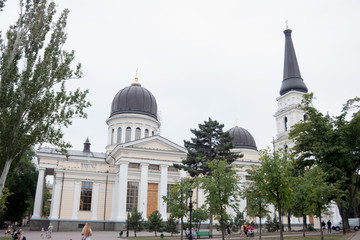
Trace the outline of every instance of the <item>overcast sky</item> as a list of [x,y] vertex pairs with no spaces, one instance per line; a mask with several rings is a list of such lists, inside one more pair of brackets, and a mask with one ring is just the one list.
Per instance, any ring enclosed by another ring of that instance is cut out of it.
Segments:
[[[140,83],[154,95],[157,101],[161,124],[161,135],[183,147],[183,139],[189,140],[192,136],[189,130],[210,117],[225,124],[225,131],[235,126],[238,118],[238,125],[248,130],[255,139],[259,150],[271,145],[272,138],[276,135],[275,120],[273,116],[277,109],[276,99],[279,95],[283,75],[284,47],[285,40],[283,32],[286,19],[292,32],[292,37],[302,77],[309,90],[316,95],[315,107],[332,115],[338,115],[345,101],[360,94],[360,1],[308,0],[288,1],[251,0],[253,1],[229,0],[216,1],[206,0],[140,0],[118,1],[72,0],[56,0],[59,11],[65,8],[70,10],[67,29],[68,35],[66,49],[76,51],[76,61],[81,62],[86,73],[84,78],[72,81],[71,86],[90,90],[88,98],[93,105],[87,111],[89,119],[75,119],[72,126],[65,130],[65,140],[70,141],[75,149],[82,150],[84,141],[89,137],[92,151],[104,152],[107,141],[107,126],[105,122],[109,116],[112,100],[118,91],[130,85],[134,80],[136,69],[139,68],[138,75]],[[0,28],[3,32],[17,17],[18,9],[16,0],[8,0],[4,9],[0,14]]]

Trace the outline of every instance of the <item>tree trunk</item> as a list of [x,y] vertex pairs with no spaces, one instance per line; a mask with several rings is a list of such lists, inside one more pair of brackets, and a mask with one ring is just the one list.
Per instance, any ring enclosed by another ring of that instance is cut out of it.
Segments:
[[287,217],[288,223],[288,231],[291,231],[291,216],[289,212]]
[[262,218],[260,216],[259,218],[260,224],[260,228],[259,239],[261,240],[262,228],[262,220],[261,222]]
[[282,223],[281,208],[281,204],[279,199],[277,200],[278,210],[279,221],[280,233],[280,240],[283,240],[283,232]]
[[320,214],[319,215],[319,220],[321,235],[321,240],[324,240],[323,231],[323,229],[321,223],[322,222],[321,219],[322,221],[321,216],[321,210],[319,209]]
[[221,214],[220,222],[220,226],[222,234],[222,240],[225,240],[225,235],[224,226],[225,228],[224,223],[224,219],[222,215]]
[[180,228],[181,236],[181,240],[183,240],[183,218],[181,217],[180,221],[180,225],[181,229]]
[[344,236],[345,234],[350,232],[350,228],[348,220],[348,214],[345,204],[346,206],[346,202],[342,200],[338,200],[340,201],[337,201],[338,208],[342,219],[343,227],[343,232]]
[[213,216],[211,212],[209,216],[210,220],[209,218],[210,221],[209,222],[209,231],[212,236],[213,234]]
[[305,215],[303,215],[303,236],[305,239],[305,235],[307,227],[307,219],[306,221],[307,216]]
[[0,179],[0,198],[1,200],[2,193],[5,186],[6,179],[13,160],[11,159],[7,159],[9,160],[6,160],[3,171],[2,171]]

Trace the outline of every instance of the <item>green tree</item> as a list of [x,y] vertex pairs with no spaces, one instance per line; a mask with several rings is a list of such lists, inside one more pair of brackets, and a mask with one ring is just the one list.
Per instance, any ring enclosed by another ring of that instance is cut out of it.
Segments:
[[1,12],[3,7],[5,6],[5,1],[7,0],[0,0],[0,12]]
[[282,205],[285,200],[289,198],[293,190],[290,188],[289,175],[290,167],[289,169],[288,159],[289,157],[285,151],[279,150],[272,153],[268,149],[263,151],[262,150],[261,166],[255,166],[250,170],[248,172],[256,187],[266,198],[270,202],[277,208],[279,219],[280,236],[280,240],[283,240],[283,234],[281,214],[282,212]]
[[164,227],[164,231],[167,232],[171,233],[171,235],[172,237],[174,233],[178,233],[179,231],[177,230],[177,226],[179,222],[180,221],[176,220],[174,216],[172,215],[171,214],[167,221]]
[[244,213],[240,211],[237,211],[237,212],[233,220],[232,222],[231,220],[231,230],[235,232],[239,231],[241,230],[241,226],[245,223],[245,220]]
[[12,194],[12,195],[8,197],[8,209],[4,212],[4,216],[5,220],[13,222],[21,222],[28,214],[32,212],[36,189],[37,179],[38,173],[37,169],[35,165],[32,161],[35,153],[32,151],[27,151],[17,165],[12,167],[10,171],[10,176],[6,185],[6,186]]
[[222,233],[223,240],[225,239],[225,229],[226,223],[230,218],[226,211],[227,208],[231,208],[237,211],[239,207],[238,205],[239,201],[240,190],[238,186],[239,179],[238,178],[235,170],[232,169],[232,165],[229,165],[228,161],[214,159],[213,161],[205,163],[209,166],[207,166],[211,172],[211,175],[204,176],[198,180],[201,182],[201,187],[204,191],[206,196],[205,202],[209,207],[209,211],[219,222]]
[[[184,145],[188,152],[186,159],[182,161],[182,164],[174,164],[175,167],[187,170],[191,177],[203,175],[211,175],[211,171],[206,163],[215,160],[215,158],[219,160],[225,160],[230,164],[238,158],[243,157],[230,151],[233,147],[232,138],[228,132],[224,132],[223,129],[224,125],[215,120],[210,119],[203,124],[199,124],[199,129],[193,129],[189,130],[196,136],[192,138],[191,137],[191,141],[184,141]],[[210,232],[212,235],[212,222],[213,220],[212,213],[210,212]]]
[[[343,182],[339,182],[334,185],[330,184],[325,181],[327,174],[318,166],[314,166],[306,172],[303,178],[304,182],[310,183],[305,185],[309,187],[306,196],[306,201],[309,207],[310,212],[315,215],[319,218],[319,225],[321,226],[322,219],[321,217],[321,213],[328,208],[329,205],[335,194],[340,194],[336,190]],[[323,235],[323,231],[321,231],[321,239],[324,239]]]
[[187,207],[188,191],[193,188],[192,181],[194,180],[187,178],[183,178],[180,182],[170,186],[170,196],[163,196],[163,200],[167,203],[167,207],[170,209],[171,213],[175,218],[180,219],[181,229],[181,239],[183,239],[184,219],[184,218],[189,210],[188,205]]
[[157,210],[155,210],[149,215],[147,224],[146,225],[147,230],[151,232],[153,231],[155,232],[155,236],[157,236],[157,232],[162,232],[164,227],[163,220],[159,211]]
[[199,232],[201,225],[201,224],[204,220],[205,221],[209,219],[208,211],[203,208],[197,208],[199,209],[194,209],[192,212],[192,223],[197,223],[197,229]]
[[184,141],[184,145],[188,152],[186,159],[182,161],[182,165],[174,164],[175,167],[180,168],[185,170],[193,177],[201,175],[210,175],[211,171],[205,162],[210,162],[216,159],[219,160],[226,160],[230,164],[240,157],[240,156],[230,151],[233,147],[232,142],[232,138],[228,132],[224,132],[223,129],[224,125],[215,120],[214,121],[210,117],[208,121],[204,121],[204,124],[199,124],[199,130],[195,129],[189,130],[196,136],[190,140],[192,141]]
[[0,163],[1,174],[0,181],[0,194],[2,193],[10,167],[21,159],[22,155],[34,145],[47,142],[64,150],[71,145],[62,140],[63,136],[62,127],[67,127],[71,124],[74,117],[87,117],[83,110],[91,104],[85,100],[88,91],[83,92],[78,89],[74,91],[67,91],[66,84],[69,80],[82,77],[80,63],[74,70],[72,67],[75,56],[74,51],[68,52],[63,49],[67,36],[65,29],[69,10],[64,10],[57,21],[53,23],[53,18],[56,11],[54,2],[49,3],[45,0],[38,0],[34,1],[24,1],[20,6],[21,10],[17,22],[7,30],[6,40],[0,39]]
[[[346,178],[339,190],[348,193],[343,195],[335,200],[339,209],[340,214],[345,227],[344,233],[350,231],[348,220],[349,216],[359,217],[358,206],[356,200],[359,187],[359,176],[358,172],[360,163],[360,105],[359,107],[360,98],[356,98],[348,100],[339,116],[332,117],[327,114],[324,115],[312,105],[313,94],[306,94],[303,99],[301,109],[306,113],[306,121],[294,125],[288,136],[295,141],[295,145],[294,149],[300,166],[305,164],[309,166],[315,163],[322,168],[324,172],[328,173],[324,181],[329,184],[333,184]],[[352,116],[347,116],[352,112]]]
[[311,213],[310,212],[307,200],[307,196],[309,189],[309,185],[311,184],[310,179],[305,178],[302,176],[298,176],[294,177],[295,176],[291,177],[291,181],[293,192],[293,193],[289,201],[291,205],[290,208],[291,208],[294,215],[294,216],[298,217],[302,217],[303,221],[303,237],[305,237],[305,235],[307,227],[307,215]]
[[132,230],[134,231],[134,235],[136,238],[136,233],[144,229],[144,221],[141,212],[138,212],[137,207],[134,207],[130,214],[129,212],[128,215],[126,222],[126,227],[128,230]]
[[250,217],[258,217],[260,221],[260,228],[259,237],[261,240],[262,236],[262,218],[266,217],[268,213],[267,206],[268,206],[268,202],[266,200],[265,196],[258,188],[254,182],[250,182],[250,185],[244,189],[244,196],[248,199],[246,208],[247,214]]

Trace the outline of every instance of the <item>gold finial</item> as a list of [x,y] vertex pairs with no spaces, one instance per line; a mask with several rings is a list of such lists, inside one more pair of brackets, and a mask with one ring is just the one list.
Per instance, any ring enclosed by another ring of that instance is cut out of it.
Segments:
[[286,25],[286,30],[288,30],[289,29],[288,24],[288,20],[285,21]]
[[136,74],[134,83],[131,85],[141,85],[138,81],[138,67],[136,70]]

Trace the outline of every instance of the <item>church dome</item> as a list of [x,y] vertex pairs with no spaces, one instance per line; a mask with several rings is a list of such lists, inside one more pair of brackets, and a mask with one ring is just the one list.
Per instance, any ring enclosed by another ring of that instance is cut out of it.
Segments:
[[234,148],[243,148],[257,150],[256,144],[254,139],[253,136],[245,129],[237,126],[235,127],[234,127],[229,130],[228,131],[231,137],[233,137],[233,144]]
[[157,104],[155,98],[151,92],[145,88],[140,85],[137,81],[137,76],[134,83],[130,86],[126,87],[118,92],[115,96],[112,103],[110,117],[117,114],[127,113],[131,113],[142,114],[150,116],[157,120]]

